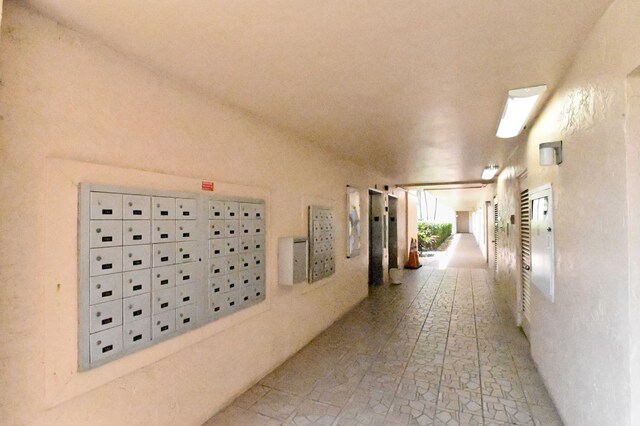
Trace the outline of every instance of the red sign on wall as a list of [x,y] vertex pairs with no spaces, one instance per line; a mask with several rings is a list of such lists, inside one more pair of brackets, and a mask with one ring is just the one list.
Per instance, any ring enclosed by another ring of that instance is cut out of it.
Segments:
[[213,192],[214,190],[214,182],[210,181],[202,181],[202,183],[201,187],[203,191],[209,191]]

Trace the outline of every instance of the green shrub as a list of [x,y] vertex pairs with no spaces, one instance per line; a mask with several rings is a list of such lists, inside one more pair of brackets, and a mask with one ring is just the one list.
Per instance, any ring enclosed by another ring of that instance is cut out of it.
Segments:
[[439,224],[423,222],[418,222],[418,247],[419,251],[435,250],[452,234],[452,224]]

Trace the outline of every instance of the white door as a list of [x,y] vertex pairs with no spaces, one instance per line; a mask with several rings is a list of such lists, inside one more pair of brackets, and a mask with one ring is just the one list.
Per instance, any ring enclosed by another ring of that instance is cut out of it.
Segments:
[[553,302],[554,298],[554,243],[553,239],[552,202],[552,193],[550,185],[546,185],[531,192],[530,196],[531,204],[531,280],[535,287],[539,289],[549,301]]

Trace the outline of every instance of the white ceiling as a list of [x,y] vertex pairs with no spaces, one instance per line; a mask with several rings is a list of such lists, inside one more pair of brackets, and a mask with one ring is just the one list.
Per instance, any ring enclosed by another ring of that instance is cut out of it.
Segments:
[[545,83],[553,91],[577,48],[611,0],[296,0],[238,0],[216,1],[120,0],[98,1],[74,0],[27,0],[32,6],[73,28],[95,36],[115,48],[242,109],[398,180],[391,183],[478,180],[483,167],[490,163],[502,163],[518,142],[494,137],[508,89]]

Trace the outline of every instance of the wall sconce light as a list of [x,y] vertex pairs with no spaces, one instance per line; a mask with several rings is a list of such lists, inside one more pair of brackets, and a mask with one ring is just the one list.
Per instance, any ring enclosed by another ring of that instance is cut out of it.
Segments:
[[549,166],[562,163],[562,141],[558,141],[556,142],[551,142],[543,143],[539,145],[539,164],[542,166]]

